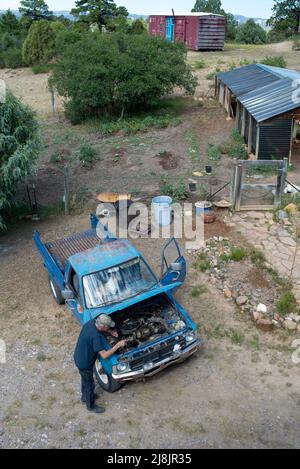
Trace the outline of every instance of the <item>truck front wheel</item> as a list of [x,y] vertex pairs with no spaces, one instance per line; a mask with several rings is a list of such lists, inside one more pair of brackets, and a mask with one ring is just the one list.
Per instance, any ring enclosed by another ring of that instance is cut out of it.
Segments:
[[97,381],[102,388],[106,391],[110,393],[114,393],[120,389],[122,385],[111,376],[105,372],[100,361],[101,360],[97,360],[95,364],[94,370]]
[[58,305],[62,305],[64,302],[61,291],[54,281],[53,281],[51,277],[49,275],[49,283],[51,292],[55,300]]

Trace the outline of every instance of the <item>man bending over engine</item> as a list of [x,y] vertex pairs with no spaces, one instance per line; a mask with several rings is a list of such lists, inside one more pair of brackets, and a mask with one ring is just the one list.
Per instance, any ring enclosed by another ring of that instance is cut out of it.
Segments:
[[96,413],[103,413],[106,408],[95,405],[95,399],[98,397],[95,393],[95,384],[93,374],[94,366],[99,354],[103,359],[107,359],[119,349],[126,345],[126,341],[122,340],[116,343],[111,349],[107,350],[105,349],[103,337],[103,333],[111,334],[114,337],[118,337],[117,331],[113,329],[115,325],[114,321],[107,314],[102,314],[95,320],[91,320],[84,325],[79,336],[74,355],[74,360],[81,376],[82,403],[86,404],[88,411]]

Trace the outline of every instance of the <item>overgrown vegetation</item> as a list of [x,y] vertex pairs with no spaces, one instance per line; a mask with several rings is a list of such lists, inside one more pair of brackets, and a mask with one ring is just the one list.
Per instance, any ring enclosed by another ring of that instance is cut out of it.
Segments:
[[163,195],[171,197],[173,200],[173,202],[179,202],[186,199],[188,195],[188,191],[186,185],[184,181],[178,181],[180,182],[174,184],[169,181],[166,177],[163,177],[161,181],[161,186],[160,188]]
[[114,34],[109,35],[91,34],[83,40],[69,47],[59,61],[54,71],[51,84],[61,95],[68,98],[66,106],[66,114],[72,123],[77,123],[89,117],[108,115],[120,115],[129,114],[139,108],[144,108],[152,104],[164,96],[171,93],[175,87],[183,88],[187,94],[194,94],[197,80],[193,76],[190,68],[186,63],[186,50],[185,45],[178,43],[169,43],[162,38],[145,35],[139,35],[135,36]]
[[296,299],[293,293],[289,289],[289,291],[283,293],[280,299],[277,303],[277,308],[279,313],[283,316],[285,316],[292,313],[296,313],[299,310]]
[[34,114],[30,109],[19,101],[8,91],[6,98],[6,102],[0,105],[0,113],[1,117],[0,122],[0,228],[5,228],[5,221],[3,218],[3,210],[7,208],[12,202],[12,198],[19,182],[24,180],[34,169],[38,156],[40,145],[38,124]]

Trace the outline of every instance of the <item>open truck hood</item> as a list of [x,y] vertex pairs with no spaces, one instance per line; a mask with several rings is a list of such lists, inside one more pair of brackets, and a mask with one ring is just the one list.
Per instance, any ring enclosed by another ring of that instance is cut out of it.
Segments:
[[126,300],[106,306],[94,309],[89,310],[91,319],[97,318],[100,314],[111,314],[117,311],[120,311],[148,299],[159,295],[165,293],[167,293],[175,289],[178,289],[182,284],[181,282],[177,282],[172,284],[163,286],[159,286],[150,290],[144,292]]

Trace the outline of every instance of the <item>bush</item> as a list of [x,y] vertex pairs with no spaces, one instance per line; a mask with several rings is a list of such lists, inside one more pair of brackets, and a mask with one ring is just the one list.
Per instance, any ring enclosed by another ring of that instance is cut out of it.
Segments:
[[66,113],[73,123],[79,122],[89,117],[104,115],[123,115],[139,108],[145,109],[148,105],[155,103],[162,97],[171,93],[176,86],[185,89],[187,94],[194,94],[197,81],[193,76],[191,69],[186,63],[186,46],[181,43],[170,43],[159,37],[153,37],[146,35],[126,35],[89,33],[84,39],[68,47],[56,66],[50,83],[58,92],[61,96],[68,97],[68,102],[66,106]]
[[280,299],[277,303],[277,307],[278,311],[282,316],[286,316],[288,314],[299,311],[298,310],[298,308],[296,299],[294,295],[290,290],[282,295]]
[[283,56],[266,56],[261,62],[261,64],[283,68],[285,68],[287,67],[287,63]]
[[6,51],[6,52],[2,53],[2,59],[3,67],[15,69],[15,68],[19,68],[23,66],[22,53],[21,49],[17,49],[13,48]]
[[188,194],[187,188],[185,183],[183,181],[179,181],[177,184],[173,184],[168,181],[166,180],[168,179],[163,178],[162,180],[161,187],[161,191],[163,195],[171,197],[173,200],[173,202],[178,202],[187,198]]
[[293,50],[298,51],[300,51],[300,38],[295,38],[293,42]]
[[56,44],[56,52],[58,55],[62,55],[70,45],[72,45],[81,40],[82,40],[84,32],[77,31],[77,30],[72,29],[70,30],[62,30],[57,33],[55,42]]
[[79,159],[83,166],[90,166],[96,161],[97,157],[97,151],[87,142],[83,142],[80,147],[79,158]]
[[46,63],[50,61],[54,56],[56,51],[55,43],[56,37],[55,33],[51,26],[51,22],[44,20],[39,20],[41,21],[34,22],[30,28],[27,36],[24,42],[23,47],[23,60],[27,65],[31,65],[41,63]]
[[48,73],[50,72],[52,67],[51,66],[50,64],[37,64],[33,66],[32,67],[32,72],[35,74],[43,74]]
[[247,22],[238,27],[236,38],[237,43],[254,44],[265,44],[267,41],[267,35],[265,30],[252,19],[249,19]]
[[12,94],[8,92],[6,98],[6,102],[0,105],[0,113],[1,117],[0,122],[0,211],[2,211],[2,217],[0,214],[0,227],[4,229],[3,210],[7,208],[11,202],[18,183],[26,178],[32,172],[35,167],[39,151],[40,145],[38,124],[34,114],[31,110],[16,99]]

